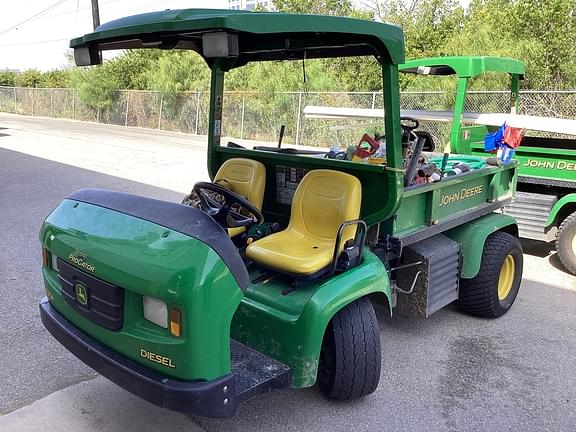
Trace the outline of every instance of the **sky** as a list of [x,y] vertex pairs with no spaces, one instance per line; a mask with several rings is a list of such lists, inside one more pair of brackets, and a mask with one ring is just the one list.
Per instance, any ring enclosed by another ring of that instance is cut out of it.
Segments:
[[[47,71],[67,65],[66,54],[70,39],[92,31],[91,0],[61,0],[58,5],[36,18],[9,30],[13,26],[26,20],[58,2],[58,0],[14,0],[4,2],[0,16],[0,70],[9,69],[25,70],[31,68]],[[125,16],[147,12],[168,9],[199,8],[227,8],[228,0],[99,0],[101,24]]]
[[[35,68],[44,71],[60,68],[67,65],[66,53],[70,39],[92,31],[91,0],[5,0],[0,17],[0,70],[8,69],[21,70]],[[126,16],[141,13],[169,9],[198,8],[227,8],[229,0],[99,0],[101,23]],[[464,6],[468,6],[469,0],[460,0]],[[356,0],[360,5],[363,1]]]

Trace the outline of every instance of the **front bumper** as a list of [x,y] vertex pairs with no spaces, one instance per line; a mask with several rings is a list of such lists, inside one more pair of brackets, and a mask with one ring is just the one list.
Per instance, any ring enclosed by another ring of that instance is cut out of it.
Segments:
[[158,406],[172,410],[208,417],[231,417],[234,413],[237,402],[235,387],[235,378],[231,373],[211,381],[180,381],[162,375],[128,359],[107,347],[78,329],[72,324],[51,305],[47,298],[43,298],[39,306],[42,323],[51,334],[66,348],[83,362],[105,377],[126,390]]

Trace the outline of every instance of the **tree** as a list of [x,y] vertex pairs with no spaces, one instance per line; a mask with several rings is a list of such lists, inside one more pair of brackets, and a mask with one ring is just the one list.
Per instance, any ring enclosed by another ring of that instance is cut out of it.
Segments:
[[41,72],[35,69],[29,69],[21,73],[15,75],[15,85],[19,87],[37,87],[41,83],[41,79],[42,75]]
[[69,78],[69,74],[68,70],[53,70],[48,72],[42,73],[40,80],[39,86],[49,88],[63,88],[68,86]]
[[0,86],[14,86],[15,84],[16,77],[16,73],[12,71],[0,71]]
[[164,52],[158,59],[153,70],[149,72],[147,79],[149,84],[149,88],[160,91],[165,96],[174,96],[178,93],[184,91],[204,91],[209,89],[209,71],[208,67],[204,61],[196,52],[190,51],[175,50]]
[[280,12],[310,14],[328,15],[343,16],[349,16],[354,10],[352,1],[348,0],[273,0],[273,4],[276,10]]

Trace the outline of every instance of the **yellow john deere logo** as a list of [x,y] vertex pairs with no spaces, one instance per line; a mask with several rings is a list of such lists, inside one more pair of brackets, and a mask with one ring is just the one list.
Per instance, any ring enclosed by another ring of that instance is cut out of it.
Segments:
[[76,283],[75,286],[75,293],[76,299],[81,306],[86,306],[88,303],[88,295],[87,291],[86,286],[80,283]]

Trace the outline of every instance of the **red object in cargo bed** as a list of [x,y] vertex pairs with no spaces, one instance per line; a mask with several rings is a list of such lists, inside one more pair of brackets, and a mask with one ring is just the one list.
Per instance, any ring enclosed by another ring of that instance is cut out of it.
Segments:
[[371,156],[379,149],[380,145],[378,141],[377,141],[369,135],[365,133],[361,138],[357,146],[356,150],[355,155],[363,159]]
[[509,146],[510,148],[514,149],[520,146],[525,132],[525,128],[517,128],[506,125],[503,137],[503,142]]

